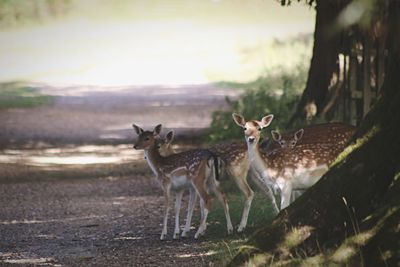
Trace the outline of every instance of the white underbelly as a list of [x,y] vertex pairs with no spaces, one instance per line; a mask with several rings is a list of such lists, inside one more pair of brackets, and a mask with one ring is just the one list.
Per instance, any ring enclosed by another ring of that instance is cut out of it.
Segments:
[[311,169],[307,168],[300,168],[295,170],[294,173],[292,180],[292,185],[294,190],[299,189],[306,189],[310,187],[316,183],[326,172],[328,169],[328,165],[324,164],[325,165],[318,165]]
[[190,181],[187,177],[188,176],[174,176],[171,181],[171,189],[175,191],[180,190],[184,188],[191,187],[192,185]]

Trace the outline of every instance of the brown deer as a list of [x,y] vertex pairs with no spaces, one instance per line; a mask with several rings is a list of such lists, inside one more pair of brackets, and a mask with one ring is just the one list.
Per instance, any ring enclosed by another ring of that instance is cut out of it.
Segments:
[[250,169],[250,163],[248,157],[248,152],[246,142],[231,142],[229,143],[216,144],[208,149],[220,158],[224,164],[225,171],[228,175],[236,184],[244,196],[245,198],[245,202],[240,223],[237,230],[238,232],[242,232],[246,227],[249,213],[253,198],[254,198],[254,192],[249,185],[247,181],[248,172],[252,179],[264,192],[270,199],[275,210],[279,212],[279,210],[276,204],[275,198],[269,186],[264,184],[264,182],[254,175],[252,169]]
[[173,131],[169,131],[164,137],[164,138],[159,137],[158,141],[157,142],[157,147],[159,151],[161,156],[169,156],[176,153],[172,146],[172,142],[174,138],[174,133]]
[[[237,230],[241,232],[246,228],[248,217],[252,201],[254,197],[254,193],[248,184],[247,179],[247,174],[248,174],[250,165],[248,160],[247,151],[247,146],[245,142],[232,142],[228,143],[224,143],[215,145],[209,148],[210,151],[221,159],[225,170],[228,175],[236,184],[244,196],[245,198],[245,203],[242,215],[242,218]],[[171,130],[164,138],[160,138],[159,145],[159,150],[162,155],[170,155],[175,153],[170,146],[173,139],[173,133]],[[250,174],[256,184],[265,192],[272,202],[276,211],[279,211],[275,202],[275,197],[271,193],[268,186],[263,185],[250,171]]]
[[[195,205],[197,201],[198,196],[194,187],[191,183],[188,184],[189,196],[187,211],[186,221],[184,229],[182,232],[181,237],[187,237],[190,230],[191,222]],[[157,141],[157,147],[159,151],[160,155],[165,157],[177,153],[172,147],[172,142],[174,138],[174,131],[169,131],[163,138],[159,137]],[[179,236],[179,223],[180,215],[181,201],[184,191],[184,189],[176,192],[175,211],[175,228],[173,238],[178,240]],[[201,209],[202,215],[205,210]]]
[[[200,225],[195,235],[196,239],[205,233],[207,216],[211,206],[211,202],[212,198],[209,193],[214,193],[221,202],[226,216],[228,233],[232,233],[233,229],[229,213],[229,210],[225,195],[220,188],[217,180],[218,172],[218,158],[208,150],[202,149],[196,149],[167,156],[161,156],[159,150],[157,142],[161,129],[161,125],[157,125],[153,131],[145,131],[134,123],[133,127],[138,135],[138,139],[134,146],[135,149],[143,149],[145,152],[145,157],[148,164],[159,181],[164,192],[165,200],[165,210],[163,223],[163,227],[160,239],[164,240],[167,233],[167,225],[170,206],[169,204],[171,193],[176,193],[175,210],[175,223],[174,238],[178,238],[180,230],[179,227],[179,213],[182,196],[184,189],[193,187],[200,196],[200,204],[202,212]],[[187,220],[184,232],[186,234],[189,230],[191,220]]]
[[315,184],[328,169],[329,165],[344,148],[346,144],[354,132],[355,127],[339,123],[325,124],[308,127],[304,129],[304,135],[301,140],[292,149],[275,149],[264,151],[260,149],[259,144],[261,130],[269,125],[273,119],[273,115],[264,116],[260,121],[255,120],[247,121],[240,115],[234,113],[232,116],[237,125],[243,128],[248,150],[249,159],[251,166],[259,177],[267,183],[280,189],[281,193],[281,210],[290,204],[290,197],[293,190],[304,190]]
[[275,141],[279,144],[281,148],[293,148],[302,137],[304,133],[304,129],[300,129],[293,134],[295,135],[286,135],[282,137],[282,135],[277,131],[273,130],[271,131],[271,135],[274,141]]

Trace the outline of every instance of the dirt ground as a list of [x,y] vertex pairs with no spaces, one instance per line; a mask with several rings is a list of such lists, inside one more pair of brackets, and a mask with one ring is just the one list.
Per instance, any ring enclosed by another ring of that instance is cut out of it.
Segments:
[[[1,217],[0,228],[1,235],[0,244],[0,260],[4,263],[14,263],[32,265],[69,266],[186,266],[194,264],[194,266],[212,266],[212,258],[207,255],[207,238],[197,241],[192,238],[174,241],[170,238],[166,241],[160,241],[162,214],[164,205],[161,192],[154,180],[143,176],[120,178],[102,178],[9,184],[0,186]],[[173,231],[173,221],[169,226],[169,234]]]
[[[135,136],[130,128],[133,122],[148,128],[162,122],[166,127],[177,129],[178,136],[190,137],[209,125],[212,111],[225,107],[225,96],[237,97],[238,92],[205,86],[198,86],[167,88],[154,87],[140,88],[114,88],[110,91],[100,88],[73,87],[67,88],[53,88],[45,85],[41,91],[55,96],[54,102],[48,106],[31,109],[13,109],[0,111],[1,132],[0,141],[2,147],[0,158],[1,175],[0,186],[0,265],[37,266],[214,266],[218,265],[208,247],[217,237],[206,236],[200,240],[189,239],[172,240],[173,223],[171,215],[169,227],[169,240],[159,241],[164,203],[162,193],[145,164],[141,153],[133,152],[116,153],[113,143],[125,144],[123,151],[131,151],[130,146]],[[111,144],[112,148],[108,154],[89,147],[74,152],[74,161],[61,147],[81,144]],[[137,171],[115,171],[121,162],[141,166]],[[70,170],[61,179],[53,178],[52,174],[55,169],[59,171]],[[112,172],[94,167],[103,163],[108,165],[115,163]],[[192,225],[197,227],[198,215],[197,211]],[[32,147],[36,149],[34,153],[29,152]],[[22,179],[13,179],[22,175]],[[219,233],[223,238],[226,233]]]

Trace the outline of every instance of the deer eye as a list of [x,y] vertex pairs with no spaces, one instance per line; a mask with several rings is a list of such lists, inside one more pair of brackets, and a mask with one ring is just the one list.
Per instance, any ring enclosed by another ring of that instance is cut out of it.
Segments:
[[150,139],[151,138],[147,137],[146,136],[145,141],[149,141]]

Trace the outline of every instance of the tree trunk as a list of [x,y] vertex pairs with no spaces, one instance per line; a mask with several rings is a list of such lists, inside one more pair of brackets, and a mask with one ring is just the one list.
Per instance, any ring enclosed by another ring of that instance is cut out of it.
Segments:
[[337,17],[349,1],[343,0],[316,0],[316,21],[314,35],[313,57],[312,57],[306,86],[296,110],[289,123],[290,125],[296,120],[302,118],[310,119],[319,114],[323,111],[325,105],[328,101],[329,89],[333,75],[338,75],[337,63],[339,50],[341,43],[341,35],[337,33],[329,35],[328,33],[335,21]]
[[253,235],[247,247],[242,249],[231,262],[231,266],[253,265],[258,266],[273,266],[279,264],[286,266],[312,265],[323,266],[396,266],[400,260],[399,242],[400,238],[400,126],[400,26],[400,1],[392,0],[389,5],[387,46],[388,52],[388,64],[379,100],[365,118],[356,133],[350,146],[342,153],[326,175],[288,208],[280,213],[271,225],[262,228]]

